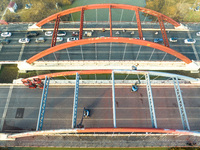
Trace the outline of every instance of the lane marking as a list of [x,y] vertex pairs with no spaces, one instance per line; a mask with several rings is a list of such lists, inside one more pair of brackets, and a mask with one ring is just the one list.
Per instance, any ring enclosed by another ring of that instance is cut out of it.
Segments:
[[7,112],[10,101],[13,89],[13,85],[11,85],[9,90],[6,103],[3,114],[1,121],[0,127],[0,131],[4,130],[3,129],[3,127],[5,119]]
[[[199,57],[195,47],[194,44],[191,44],[196,58],[196,61],[199,61]],[[189,31],[187,31],[188,35],[188,37],[192,39],[191,35]]]
[[22,55],[24,51],[25,44],[22,44],[21,50],[18,58],[18,61],[21,61]]

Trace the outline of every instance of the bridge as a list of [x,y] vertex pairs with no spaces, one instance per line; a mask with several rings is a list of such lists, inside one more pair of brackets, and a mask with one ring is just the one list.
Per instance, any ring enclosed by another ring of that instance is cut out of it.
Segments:
[[[6,134],[1,134],[2,145],[6,144],[15,145],[15,142],[23,143],[35,138],[40,139],[41,135],[46,137],[42,140],[48,146],[49,137],[53,138],[56,142],[67,137],[74,136],[98,137],[105,136],[117,136],[116,140],[119,141],[128,136],[146,138],[144,137],[151,136],[157,140],[158,137],[168,145],[173,146],[174,136],[177,140],[181,135],[181,143],[176,143],[175,146],[189,146],[200,145],[199,136],[199,119],[198,115],[199,83],[198,79],[175,74],[151,71],[143,71],[140,69],[152,70],[181,70],[198,71],[199,67],[199,56],[194,44],[190,46],[185,47],[180,44],[179,46],[169,43],[166,31],[167,30],[171,33],[190,34],[189,30],[179,23],[166,16],[155,11],[135,6],[116,4],[95,4],[69,9],[53,15],[31,26],[29,30],[37,31],[41,33],[52,29],[45,28],[45,24],[56,19],[50,44],[50,37],[47,45],[40,46],[41,48],[37,50],[34,43],[33,45],[23,44],[17,61],[12,60],[1,62],[1,64],[9,64],[16,63],[21,71],[36,70],[74,70],[70,71],[53,73],[15,80],[13,84],[8,86],[2,86],[2,90],[1,95],[7,98],[3,100],[2,108],[1,123],[0,130]],[[146,29],[142,29],[139,12],[141,12],[158,17],[160,31],[165,45],[155,43],[144,38],[143,32],[150,33],[155,37],[154,32],[158,30]],[[108,9],[109,17],[109,27],[105,26],[98,28],[84,28],[84,12],[92,9]],[[136,18],[137,28],[114,28],[115,24],[112,20],[112,9],[125,9],[133,11]],[[74,23],[75,28],[65,28],[59,29],[60,19],[62,16],[72,14],[80,11],[80,25],[78,29]],[[79,32],[79,40],[58,44],[56,41],[58,30],[68,30],[67,34],[71,34],[72,29]],[[86,119],[83,116],[83,108],[90,109],[90,117]],[[92,38],[83,36],[84,31],[92,31],[94,36]],[[173,25],[175,29],[166,29],[163,20]],[[192,48],[192,52],[181,51],[185,48],[189,49]],[[29,146],[39,146],[37,142],[31,144],[28,142]],[[150,53],[142,52],[143,49],[152,51]],[[11,45],[3,46],[0,49],[9,48]],[[149,146],[153,143],[148,143],[142,146]],[[135,147],[137,143],[132,143],[131,146]],[[34,52],[29,52],[34,48]],[[156,59],[152,57],[156,54]],[[173,48],[179,47],[177,50]],[[141,143],[137,146],[141,147]]]

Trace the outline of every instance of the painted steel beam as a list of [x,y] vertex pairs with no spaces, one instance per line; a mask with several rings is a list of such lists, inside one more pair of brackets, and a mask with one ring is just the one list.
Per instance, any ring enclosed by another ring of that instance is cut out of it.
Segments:
[[114,72],[112,72],[112,97],[113,111],[113,124],[114,128],[118,127],[116,125],[116,111],[115,98],[115,85]]
[[163,20],[164,20],[169,23],[170,23],[176,27],[180,26],[180,24],[171,18],[160,13],[146,8],[131,5],[121,4],[95,4],[91,5],[81,6],[65,10],[58,13],[52,15],[42,20],[35,25],[39,27],[40,27],[45,24],[55,19],[56,19],[57,15],[62,16],[64,16],[73,13],[78,12],[82,10],[82,7],[84,10],[99,9],[109,9],[110,5],[112,5],[112,8],[115,9],[124,9],[136,11],[139,7],[139,11],[143,12],[144,13],[148,13],[146,14],[152,15],[157,17],[161,15],[163,16]]
[[152,125],[153,128],[157,128],[156,116],[155,111],[153,97],[151,86],[149,74],[147,73],[145,76],[146,82],[147,92],[149,105],[150,111],[150,113]]
[[46,103],[48,91],[50,80],[50,78],[46,76],[45,79],[43,90],[42,96],[41,100],[39,113],[38,118],[37,124],[36,131],[41,130],[42,130],[43,124],[44,116],[46,105]]
[[84,14],[84,9],[82,7],[80,19],[80,24],[79,37],[80,41],[82,38],[83,32],[83,28]]
[[71,47],[82,45],[97,43],[112,43],[110,42],[117,43],[126,43],[140,45],[155,48],[159,50],[163,51],[176,57],[180,59],[186,63],[188,64],[193,62],[188,58],[180,53],[168,47],[164,46],[163,45],[148,41],[144,40],[135,39],[133,38],[115,37],[100,37],[102,38],[96,37],[98,38],[92,38],[84,39],[76,41],[69,42],[57,45],[58,46],[52,47],[41,52],[33,56],[26,61],[26,62],[30,64],[39,59],[45,56],[55,52],[61,50]]
[[56,19],[55,26],[54,24],[54,29],[52,38],[51,47],[52,47],[56,46],[57,36],[59,26],[60,20],[60,16],[58,15]]
[[79,87],[79,80],[80,76],[77,72],[76,75],[76,83],[74,93],[74,99],[73,108],[72,123],[72,128],[76,128],[77,114],[78,105],[78,101]]
[[161,31],[164,43],[165,46],[170,47],[169,44],[169,43],[165,29],[165,28],[162,15],[158,17],[158,19]]
[[111,10],[111,6],[110,4],[109,11],[109,16],[110,28],[110,37],[112,37],[112,15]]
[[[77,133],[89,133],[87,134],[94,133],[106,133],[104,132],[110,133],[140,133],[148,134],[146,133],[165,134],[171,134],[180,136],[183,135],[193,136],[200,137],[200,132],[192,131],[180,130],[168,129],[164,129],[146,128],[134,128],[131,127],[127,128],[89,128],[77,129],[61,129],[51,130],[39,131],[35,131],[20,133],[10,134],[9,133],[8,138],[18,138],[36,136],[40,136],[62,134],[76,134],[77,137]],[[114,136],[113,134],[111,135]]]
[[139,12],[139,8],[135,11],[137,23],[139,36],[140,40],[143,40],[143,36],[141,23],[140,18]]
[[108,70],[104,69],[106,70],[88,70],[74,71],[60,72],[48,74],[40,75],[27,78],[23,79],[22,78],[22,82],[27,82],[27,80],[30,80],[34,78],[44,79],[46,77],[44,76],[51,77],[56,77],[65,76],[76,75],[76,73],[80,74],[81,75],[98,74],[111,74],[112,72],[113,71],[118,74],[142,74],[144,75],[148,73],[150,75],[156,76],[171,77],[171,78],[178,77],[180,79],[189,81],[193,82],[197,82],[200,80],[193,78],[181,75],[177,75],[177,74],[161,72],[152,71],[148,71],[132,70],[122,70],[124,69],[118,70]]
[[186,112],[183,100],[181,91],[178,80],[178,77],[174,77],[176,78],[173,78],[174,86],[175,91],[178,105],[181,118],[183,126],[183,129],[186,130],[190,130],[189,122],[188,121]]

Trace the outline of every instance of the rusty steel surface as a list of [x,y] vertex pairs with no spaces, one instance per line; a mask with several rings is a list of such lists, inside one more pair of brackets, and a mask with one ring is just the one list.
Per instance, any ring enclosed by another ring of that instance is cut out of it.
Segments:
[[158,19],[161,31],[164,43],[165,46],[169,47],[169,43],[165,29],[164,22],[163,21],[163,17],[161,16],[159,17],[158,18]]
[[187,64],[191,63],[192,62],[189,58],[174,50],[168,47],[155,43],[148,41],[136,39],[131,38],[115,37],[100,37],[96,38],[92,38],[84,39],[76,41],[74,41],[58,45],[54,47],[52,47],[41,52],[33,56],[26,61],[26,62],[30,64],[39,59],[45,56],[60,50],[65,49],[71,47],[82,45],[97,43],[108,43],[112,42],[117,43],[126,43],[140,45],[150,47],[163,51],[176,57],[183,61]]
[[54,30],[52,38],[51,47],[52,47],[56,46],[57,36],[59,25],[60,20],[60,16],[58,15],[56,19],[55,26],[54,25]]
[[110,37],[112,37],[112,15],[111,10],[111,6],[110,4],[109,11],[109,16],[110,28]]
[[139,8],[135,11],[137,23],[139,36],[140,39],[143,40],[143,36],[141,24],[139,13]]
[[83,7],[81,11],[80,24],[79,37],[80,41],[82,39],[83,31],[83,27],[84,15],[84,11]]
[[95,4],[91,5],[81,6],[65,10],[58,13],[52,15],[42,20],[36,24],[39,28],[40,27],[45,24],[57,18],[57,15],[62,16],[77,12],[82,11],[82,9],[86,10],[97,9],[109,9],[111,6],[114,9],[124,9],[136,11],[138,10],[144,13],[146,13],[157,17],[162,16],[165,21],[169,23],[170,23],[176,27],[180,26],[180,24],[171,18],[158,12],[145,8],[136,6],[129,5],[123,4]]

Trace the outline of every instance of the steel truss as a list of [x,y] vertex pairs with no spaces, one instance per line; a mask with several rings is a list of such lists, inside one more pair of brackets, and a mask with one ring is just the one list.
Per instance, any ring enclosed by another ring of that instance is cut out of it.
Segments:
[[131,38],[117,37],[102,37],[100,38],[92,38],[84,39],[76,41],[73,41],[61,44],[58,45],[45,50],[33,56],[26,61],[26,62],[30,64],[39,59],[45,56],[55,52],[58,51],[71,47],[82,45],[97,43],[126,43],[133,44],[150,47],[155,48],[159,50],[163,51],[176,57],[180,59],[186,63],[188,64],[193,62],[188,58],[180,53],[168,47],[164,46],[163,45],[148,41],[136,39]]
[[43,124],[44,116],[46,105],[46,103],[48,91],[50,81],[50,77],[45,76],[47,77],[45,77],[45,82],[44,84],[42,96],[40,106],[39,114],[37,124],[36,131],[41,130],[42,130]]
[[141,24],[139,12],[139,8],[135,10],[136,17],[138,29],[139,36],[140,40],[143,40],[143,36]]
[[178,105],[181,118],[183,126],[183,129],[186,130],[190,130],[189,123],[188,121],[186,112],[183,100],[181,91],[178,80],[178,77],[174,77],[176,78],[172,78],[174,83],[174,87],[176,95]]
[[77,72],[76,75],[76,82],[74,94],[74,100],[73,109],[72,124],[72,128],[75,128],[76,126],[77,115],[78,101],[79,87],[79,80],[80,76]]
[[146,82],[147,92],[149,104],[150,112],[151,119],[152,125],[153,128],[157,128],[156,116],[155,111],[153,97],[151,86],[149,74],[147,73],[145,76]]
[[79,37],[80,41],[82,38],[83,32],[83,28],[84,14],[84,9],[82,7],[81,11],[80,24]]

